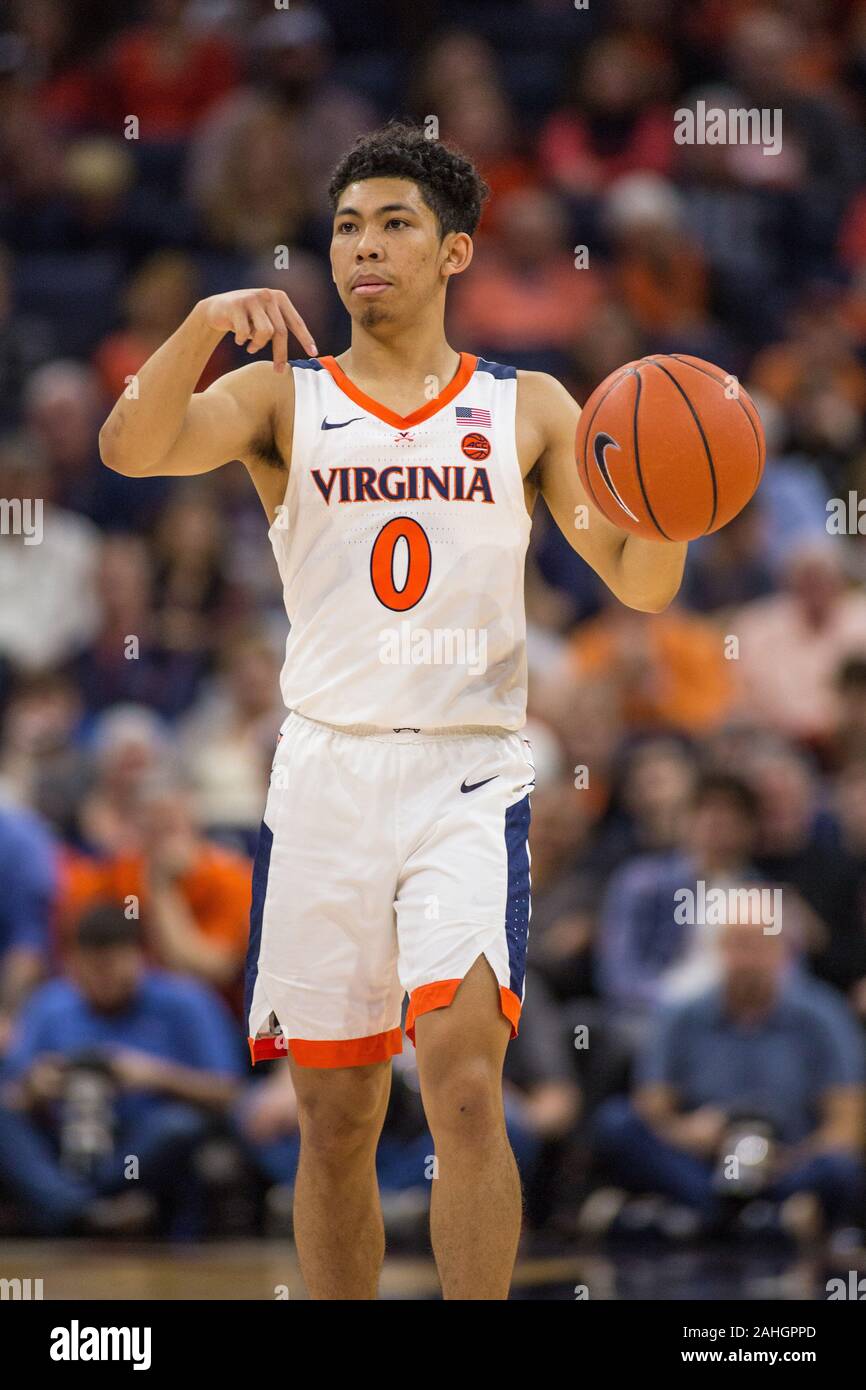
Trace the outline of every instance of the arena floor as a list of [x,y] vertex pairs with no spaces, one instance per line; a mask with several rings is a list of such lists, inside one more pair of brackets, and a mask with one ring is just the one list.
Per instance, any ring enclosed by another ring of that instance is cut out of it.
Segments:
[[[0,1253],[0,1278],[42,1279],[44,1300],[265,1300],[306,1298],[294,1245],[288,1241],[251,1241],[188,1246],[82,1241],[56,1242],[7,1242]],[[827,1297],[823,1287],[829,1272],[818,1260],[694,1247],[678,1251],[634,1250],[610,1258],[593,1253],[565,1253],[520,1259],[515,1272],[512,1298],[519,1300],[573,1300],[577,1297],[600,1300],[755,1299],[793,1301]],[[385,1261],[379,1293],[384,1300],[428,1300],[440,1297],[435,1265],[427,1258],[391,1256]]]

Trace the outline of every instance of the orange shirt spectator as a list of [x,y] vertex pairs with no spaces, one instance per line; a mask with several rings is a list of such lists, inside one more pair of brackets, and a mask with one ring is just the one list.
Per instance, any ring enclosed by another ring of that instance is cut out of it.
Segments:
[[578,628],[571,639],[569,654],[576,680],[587,679],[607,683],[620,704],[622,718],[631,729],[669,727],[697,734],[714,728],[723,721],[731,705],[734,692],[730,666],[725,659],[722,636],[710,623],[674,609],[649,618],[632,610],[613,608]]
[[104,78],[104,102],[106,122],[118,131],[130,112],[139,118],[141,138],[146,141],[177,140],[186,136],[204,112],[236,84],[238,74],[235,53],[231,44],[217,34],[196,34],[185,30],[181,24],[142,25],[120,35],[109,51]]
[[522,349],[569,349],[579,327],[597,307],[603,294],[597,271],[575,263],[574,257],[565,251],[567,229],[563,205],[556,195],[539,188],[524,188],[510,192],[500,202],[496,234],[484,241],[471,275],[457,279],[450,322],[455,337],[482,345],[488,351],[510,350],[518,343]]
[[[230,1002],[237,1003],[237,983],[247,949],[251,892],[251,863],[245,857],[208,841],[200,840],[189,867],[178,875],[171,888],[180,896],[201,938],[216,949],[215,956],[222,959],[223,968],[210,971],[210,983],[222,986]],[[82,912],[96,900],[107,899],[124,903],[131,897],[137,898],[147,931],[147,948],[153,961],[178,969],[178,961],[165,949],[154,915],[155,906],[145,855],[136,853],[119,854],[103,859],[94,859],[68,848],[61,854],[58,926],[63,950]]]

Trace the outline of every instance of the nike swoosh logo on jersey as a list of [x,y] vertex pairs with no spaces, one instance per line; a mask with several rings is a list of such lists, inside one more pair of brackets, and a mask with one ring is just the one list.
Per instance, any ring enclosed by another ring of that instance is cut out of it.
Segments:
[[463,793],[467,793],[473,791],[495,779],[499,775],[494,775],[494,776],[472,784],[466,784],[465,778],[459,790]]
[[353,417],[348,420],[340,422],[329,422],[325,416],[320,426],[321,430],[325,430],[345,427],[352,423],[362,419],[364,417]]

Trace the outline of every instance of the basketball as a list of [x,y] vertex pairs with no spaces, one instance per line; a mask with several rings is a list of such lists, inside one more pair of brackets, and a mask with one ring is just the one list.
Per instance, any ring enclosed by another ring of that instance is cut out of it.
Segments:
[[579,476],[592,502],[614,525],[647,539],[689,541],[718,530],[739,513],[754,494],[760,482],[765,462],[764,434],[756,406],[735,378],[709,362],[688,355],[656,355],[626,364],[602,381],[585,404],[577,427],[576,453]]

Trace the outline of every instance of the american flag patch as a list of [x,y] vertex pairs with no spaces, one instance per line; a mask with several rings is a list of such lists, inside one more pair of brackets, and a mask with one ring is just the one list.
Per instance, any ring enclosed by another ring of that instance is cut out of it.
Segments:
[[459,406],[454,408],[456,413],[456,424],[460,426],[473,425],[478,427],[491,428],[491,416],[489,411],[470,407]]

